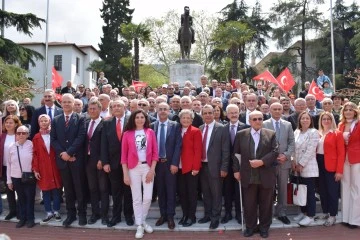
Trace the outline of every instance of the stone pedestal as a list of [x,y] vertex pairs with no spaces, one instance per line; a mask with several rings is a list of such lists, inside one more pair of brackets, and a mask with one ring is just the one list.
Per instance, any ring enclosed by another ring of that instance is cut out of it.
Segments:
[[181,87],[183,87],[185,83],[185,81],[189,81],[195,86],[199,85],[200,83],[200,78],[204,73],[204,66],[200,64],[195,60],[190,60],[182,59],[184,60],[179,60],[174,64],[170,66],[170,82],[178,82]]

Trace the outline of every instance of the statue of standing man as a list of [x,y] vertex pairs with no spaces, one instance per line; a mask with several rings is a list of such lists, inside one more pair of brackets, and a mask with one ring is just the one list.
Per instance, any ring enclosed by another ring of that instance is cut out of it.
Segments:
[[192,45],[195,41],[195,35],[194,30],[192,27],[192,16],[190,16],[190,10],[188,6],[184,6],[184,12],[181,16],[181,26],[178,32],[178,37],[177,41],[180,45],[180,49],[182,57],[182,59],[190,59],[191,43]]

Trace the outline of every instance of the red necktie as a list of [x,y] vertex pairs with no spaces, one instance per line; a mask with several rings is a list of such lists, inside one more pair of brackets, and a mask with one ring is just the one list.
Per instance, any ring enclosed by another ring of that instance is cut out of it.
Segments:
[[69,116],[65,116],[65,127],[67,128],[69,125]]
[[121,140],[121,134],[122,136],[121,127],[121,123],[120,118],[117,122],[116,127],[116,131],[119,141]]
[[95,122],[93,119],[91,122],[90,128],[87,135],[88,137],[88,154],[90,154],[90,145],[89,143],[91,138],[93,134],[94,126]]
[[205,126],[205,131],[202,143],[203,144],[202,155],[202,160],[205,160],[206,158],[207,153],[206,148],[207,139],[208,129],[208,125]]

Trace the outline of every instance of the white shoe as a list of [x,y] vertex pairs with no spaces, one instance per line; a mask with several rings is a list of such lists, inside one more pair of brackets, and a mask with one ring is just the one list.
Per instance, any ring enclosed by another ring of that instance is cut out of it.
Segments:
[[320,214],[314,217],[314,219],[319,220],[325,220],[329,218],[329,214],[321,213],[323,214]]
[[144,234],[144,227],[141,225],[140,224],[137,228],[137,230],[135,236],[136,239],[140,239],[143,238]]
[[149,225],[146,223],[144,223],[144,226],[143,224],[145,232],[148,233],[153,233],[153,228]]
[[303,218],[298,224],[302,226],[308,226],[313,223],[314,223],[314,219],[313,217],[309,217],[307,216]]
[[336,221],[336,217],[334,216],[329,216],[325,223],[323,225],[327,227],[334,225]]
[[299,221],[302,220],[305,216],[303,213],[300,213],[292,219],[295,221]]

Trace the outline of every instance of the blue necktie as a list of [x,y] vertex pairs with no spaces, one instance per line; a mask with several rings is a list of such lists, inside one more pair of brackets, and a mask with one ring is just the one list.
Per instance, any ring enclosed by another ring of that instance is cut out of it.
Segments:
[[52,121],[52,109],[50,108],[48,108],[48,115]]
[[165,142],[165,130],[164,128],[165,124],[163,123],[161,123],[160,134],[160,149],[159,154],[160,158],[164,158],[166,157]]
[[275,128],[276,132],[276,136],[278,143],[280,139],[280,129],[279,122],[277,121],[275,122],[276,130]]

